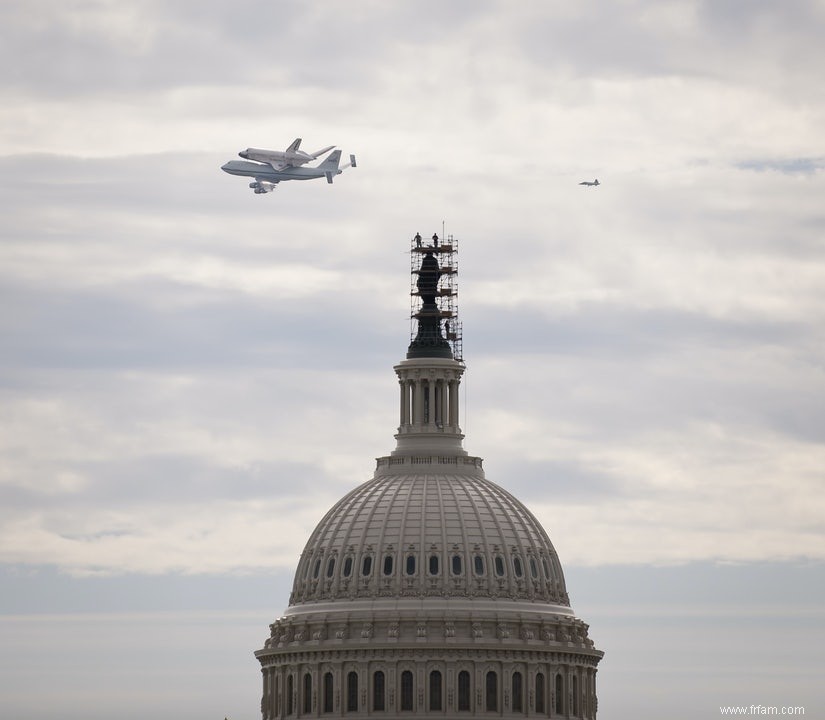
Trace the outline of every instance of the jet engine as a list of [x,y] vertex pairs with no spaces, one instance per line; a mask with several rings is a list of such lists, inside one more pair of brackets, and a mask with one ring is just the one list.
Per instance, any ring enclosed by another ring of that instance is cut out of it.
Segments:
[[274,190],[277,186],[277,184],[256,181],[249,183],[249,188],[252,189],[255,194],[262,194],[270,192]]

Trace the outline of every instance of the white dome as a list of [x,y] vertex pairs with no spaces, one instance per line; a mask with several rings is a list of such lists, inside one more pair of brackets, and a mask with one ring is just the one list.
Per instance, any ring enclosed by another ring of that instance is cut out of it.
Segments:
[[386,474],[381,474],[381,461],[397,461],[405,459],[381,458],[376,477],[351,491],[326,514],[309,538],[296,571],[290,605],[378,597],[458,597],[510,599],[569,605],[562,569],[553,546],[541,525],[525,506],[505,490],[484,478],[477,457],[442,458],[443,464],[422,465],[419,457],[414,470],[409,464],[384,464]]

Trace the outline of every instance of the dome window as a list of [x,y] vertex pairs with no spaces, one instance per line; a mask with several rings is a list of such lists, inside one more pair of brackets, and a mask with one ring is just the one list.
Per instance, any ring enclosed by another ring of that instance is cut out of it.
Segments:
[[432,554],[429,558],[429,575],[439,575],[439,558],[437,554]]
[[406,558],[406,566],[405,570],[407,575],[414,575],[416,570],[416,556],[413,554],[409,554]]
[[537,713],[545,713],[545,686],[543,673],[537,673],[535,677],[535,709]]
[[374,673],[373,678],[373,711],[385,711],[385,676],[384,672],[379,670]]
[[358,676],[356,672],[350,671],[347,675],[347,712],[357,712],[358,708]]
[[429,680],[429,711],[441,711],[443,702],[442,699],[442,676],[441,672],[437,670],[430,671]]
[[331,557],[328,562],[326,573],[326,578],[332,578],[333,576],[335,564],[335,558]]
[[534,579],[538,577],[538,570],[535,558],[531,556],[529,559],[529,562],[531,575]]
[[413,711],[413,706],[414,689],[413,686],[413,672],[406,670],[401,673],[400,682],[400,711]]
[[578,682],[578,678],[573,674],[572,681],[572,692],[573,706],[572,713],[575,717],[579,715],[579,701]]
[[486,673],[485,684],[485,709],[489,712],[498,712],[498,680],[496,672],[490,671]]
[[344,562],[342,573],[344,577],[348,577],[352,574],[352,570],[353,562],[352,557],[347,557]]
[[523,568],[522,563],[519,557],[514,557],[513,560],[514,574],[519,578],[523,576]]
[[504,576],[504,565],[502,557],[496,554],[494,561],[495,572],[498,577]]
[[514,712],[523,712],[523,680],[521,672],[513,672],[511,680],[511,691],[512,703],[511,707]]
[[470,712],[471,708],[470,673],[463,669],[458,675],[458,710]]
[[323,713],[331,713],[333,710],[333,677],[332,673],[328,672],[324,674],[323,683]]
[[480,576],[484,575],[485,571],[484,565],[484,561],[482,556],[477,553],[474,557],[474,571],[476,575]]
[[307,714],[311,712],[312,700],[312,675],[308,672],[304,674],[303,685],[303,713]]
[[551,578],[551,574],[549,568],[546,557],[542,557],[541,559],[542,561],[542,565],[545,575],[546,578],[549,579]]
[[292,715],[294,711],[294,697],[293,688],[294,682],[293,677],[291,674],[287,676],[286,687],[286,715]]
[[394,559],[392,554],[388,554],[384,556],[383,565],[383,575],[388,576],[392,575],[393,571]]
[[462,559],[460,555],[456,554],[452,556],[452,573],[455,575],[462,575]]
[[319,577],[321,564],[321,560],[322,559],[318,558],[315,563],[313,570],[313,579],[317,579]]
[[363,557],[362,564],[362,576],[366,577],[370,575],[372,570],[372,557],[369,555]]
[[560,673],[555,676],[555,713],[559,715],[563,715],[565,711],[564,708],[565,704],[564,699],[564,684],[563,677]]

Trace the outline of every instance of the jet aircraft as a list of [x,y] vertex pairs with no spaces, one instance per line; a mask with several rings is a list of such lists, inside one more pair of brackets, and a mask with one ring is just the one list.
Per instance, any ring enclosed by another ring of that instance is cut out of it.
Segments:
[[332,149],[336,146],[329,146],[313,153],[307,153],[299,149],[302,139],[298,137],[284,152],[254,148],[248,148],[238,153],[240,157],[249,160],[267,163],[271,164],[276,171],[289,167],[298,167],[318,158]]
[[585,181],[579,183],[579,185],[591,187],[595,187],[600,185],[600,183],[598,179],[594,179],[594,181],[593,182]]
[[230,174],[255,178],[253,182],[249,183],[249,187],[257,194],[272,192],[279,182],[290,180],[306,180],[326,177],[328,183],[333,183],[333,177],[339,174],[348,167],[356,167],[356,157],[351,154],[349,163],[339,167],[341,155],[341,150],[334,150],[325,160],[315,167],[307,167],[288,165],[283,166],[279,160],[257,162],[232,160],[222,165],[221,169]]

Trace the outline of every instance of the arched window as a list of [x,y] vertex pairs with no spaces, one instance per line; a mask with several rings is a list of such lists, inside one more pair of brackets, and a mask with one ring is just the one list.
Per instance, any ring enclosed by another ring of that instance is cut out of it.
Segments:
[[543,673],[537,673],[535,679],[535,709],[537,713],[545,713],[545,682]]
[[477,553],[474,557],[474,571],[476,575],[480,576],[484,575],[484,561],[482,556]]
[[471,704],[470,673],[467,671],[461,671],[458,675],[458,685],[457,689],[458,701],[458,711],[471,711]]
[[385,711],[385,676],[383,671],[376,671],[373,676],[373,696],[372,707],[373,711]]
[[560,715],[564,713],[564,684],[562,675],[560,673],[555,676],[555,713]]
[[313,579],[317,579],[319,577],[321,564],[321,560],[319,557],[314,564],[313,573]]
[[531,556],[529,559],[530,569],[531,575],[534,579],[538,577],[538,571],[537,564],[535,558]]
[[324,676],[323,681],[323,713],[329,713],[333,712],[333,676],[331,672],[327,672]]
[[372,570],[372,558],[369,554],[363,557],[362,564],[362,576],[366,577],[370,575]]
[[414,575],[416,570],[416,558],[414,554],[409,554],[406,558],[406,565],[405,570],[407,575]]
[[429,575],[438,575],[439,571],[439,559],[438,555],[432,554],[429,558]]
[[521,672],[514,672],[511,679],[512,701],[512,708],[513,712],[523,712],[524,707],[523,702],[523,680]]
[[286,682],[286,715],[292,715],[294,711],[294,694],[293,689],[294,681],[292,675],[288,675]]
[[400,684],[400,711],[413,711],[413,676],[412,672],[407,670],[401,673]]
[[515,576],[519,578],[523,576],[523,569],[521,559],[518,557],[513,557],[513,564]]
[[303,681],[303,687],[302,710],[303,714],[310,714],[312,710],[312,675],[308,672],[304,674]]
[[488,671],[485,680],[485,709],[489,712],[498,712],[498,695],[497,674],[493,671]]
[[572,678],[572,692],[573,708],[572,712],[573,716],[578,717],[579,715],[579,701],[578,682],[578,678],[575,674]]
[[504,563],[502,557],[496,554],[494,561],[495,572],[498,577],[502,577],[504,574]]
[[441,672],[437,670],[430,671],[429,680],[429,711],[442,711],[442,676]]
[[462,559],[460,555],[456,554],[452,556],[452,573],[455,575],[462,575]]
[[350,671],[347,675],[347,712],[357,712],[358,708],[358,676],[356,672]]
[[326,573],[326,578],[332,578],[334,570],[335,562],[335,557],[329,557]]
[[344,562],[342,573],[344,577],[350,577],[352,570],[353,562],[352,557],[347,557]]
[[384,556],[383,563],[383,569],[382,571],[384,576],[388,576],[392,575],[393,571],[393,554],[388,554]]

